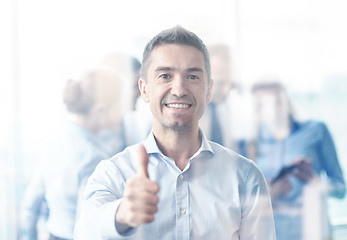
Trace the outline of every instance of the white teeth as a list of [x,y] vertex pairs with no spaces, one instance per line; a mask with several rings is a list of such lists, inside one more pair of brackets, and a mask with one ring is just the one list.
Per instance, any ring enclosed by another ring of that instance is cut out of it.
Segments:
[[170,108],[182,109],[187,108],[191,105],[185,104],[167,104],[166,106]]

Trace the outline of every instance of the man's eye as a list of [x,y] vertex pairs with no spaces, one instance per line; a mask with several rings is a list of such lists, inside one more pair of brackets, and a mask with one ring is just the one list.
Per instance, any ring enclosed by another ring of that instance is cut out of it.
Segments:
[[170,77],[170,75],[168,74],[162,74],[158,77],[164,79],[169,79]]
[[198,76],[194,75],[189,75],[188,78],[189,79],[193,80],[198,79]]

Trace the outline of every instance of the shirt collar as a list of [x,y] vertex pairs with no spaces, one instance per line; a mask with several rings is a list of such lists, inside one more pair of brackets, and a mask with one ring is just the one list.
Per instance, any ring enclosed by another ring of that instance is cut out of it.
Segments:
[[144,145],[148,154],[157,153],[161,153],[160,149],[158,147],[154,136],[153,131],[151,131],[148,136],[147,139],[146,138],[143,142],[143,146]]
[[209,152],[213,154],[214,153],[210,144],[205,135],[201,129],[199,129],[199,135],[200,135],[202,140],[202,144],[200,148],[197,153],[204,152],[204,151]]
[[[143,145],[144,145],[148,154],[152,154],[157,153],[164,155],[160,150],[157,145],[153,132],[154,131],[151,131],[147,138],[143,141]],[[202,152],[209,152],[213,154],[214,153],[209,142],[201,129],[199,129],[199,134],[201,137],[202,141],[201,146],[199,149],[192,157],[193,158],[197,156]]]

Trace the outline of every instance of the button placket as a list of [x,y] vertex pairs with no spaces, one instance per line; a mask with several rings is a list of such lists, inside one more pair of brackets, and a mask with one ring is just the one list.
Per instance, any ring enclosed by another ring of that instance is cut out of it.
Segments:
[[189,239],[189,211],[188,206],[189,208],[188,202],[189,196],[188,186],[188,182],[183,180],[185,179],[185,178],[183,174],[181,174],[177,176],[176,189],[176,209],[177,213],[176,218],[176,235],[177,239],[181,239],[184,240]]

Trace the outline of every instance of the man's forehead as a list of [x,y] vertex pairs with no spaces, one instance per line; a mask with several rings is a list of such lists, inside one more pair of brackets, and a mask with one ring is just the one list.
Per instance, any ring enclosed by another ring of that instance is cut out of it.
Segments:
[[203,54],[199,49],[194,46],[182,44],[171,43],[167,43],[165,44],[161,44],[153,48],[153,49],[150,55],[151,56],[159,54],[162,54],[168,56],[172,55],[174,53],[178,54],[178,53],[182,54],[182,51],[185,55],[189,55],[197,57],[202,57],[203,59]]
[[204,57],[201,51],[194,46],[179,44],[162,44],[155,47],[152,51],[149,57],[149,64],[152,68],[156,69],[159,67],[163,67],[176,68],[176,65],[186,65],[186,68],[200,68],[205,70],[205,66]]

